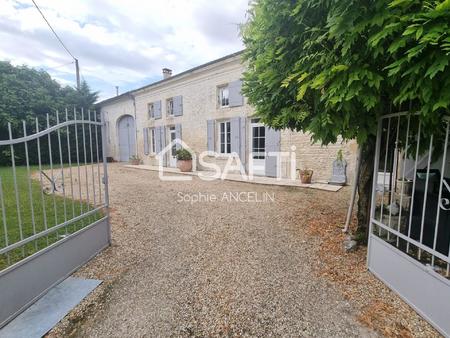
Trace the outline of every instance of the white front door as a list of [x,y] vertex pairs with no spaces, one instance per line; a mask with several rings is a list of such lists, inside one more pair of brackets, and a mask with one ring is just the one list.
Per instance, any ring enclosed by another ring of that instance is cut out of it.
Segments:
[[252,119],[250,126],[250,157],[249,170],[255,175],[265,175],[265,160],[266,156],[265,133],[266,129],[264,125],[258,121],[260,119]]
[[119,155],[120,161],[124,162],[128,162],[131,156],[135,155],[135,129],[134,120],[132,116],[126,115],[120,119],[118,123]]
[[175,143],[172,143],[176,138],[176,130],[175,126],[171,126],[173,127],[169,127],[169,131],[170,143],[171,141],[172,145],[169,155],[169,166],[174,168],[177,167],[177,162],[176,155],[177,147]]

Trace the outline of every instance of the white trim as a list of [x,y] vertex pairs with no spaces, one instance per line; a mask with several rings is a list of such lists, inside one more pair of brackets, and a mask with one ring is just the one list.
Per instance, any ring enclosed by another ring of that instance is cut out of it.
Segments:
[[[225,84],[217,86],[217,101],[218,107],[219,109],[223,108],[227,108],[229,107],[229,84]],[[226,101],[227,99],[228,103],[228,104],[224,105],[222,103],[223,99],[222,95],[224,91],[225,89],[227,93]]]
[[[217,128],[217,153],[221,156],[225,156],[227,159],[231,153],[231,120],[221,120],[223,121],[218,121],[216,122]],[[230,149],[230,152],[222,152],[221,145],[222,147],[221,138],[221,125],[224,124],[225,126],[225,150],[227,150],[229,144]],[[226,138],[227,134],[230,134],[230,138],[229,143],[227,142]]]

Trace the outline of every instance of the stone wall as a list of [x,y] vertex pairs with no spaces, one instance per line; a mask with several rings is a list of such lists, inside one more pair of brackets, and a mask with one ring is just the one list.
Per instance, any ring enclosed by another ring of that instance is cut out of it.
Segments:
[[[134,99],[130,96],[113,101],[101,107],[110,126],[110,143],[108,147],[108,155],[119,159],[116,128],[118,119],[125,114],[135,115],[137,155],[142,159],[144,164],[153,165],[158,164],[154,154],[144,154],[143,139],[143,128],[151,128],[159,126],[172,126],[176,124],[182,124],[182,140],[197,154],[207,150],[207,120],[213,119],[217,121],[225,120],[238,116],[247,117],[249,121],[255,110],[244,99],[244,106],[229,108],[220,108],[218,102],[218,86],[240,79],[245,68],[241,61],[240,55],[236,55],[217,62],[211,63],[187,73],[132,92]],[[327,180],[331,175],[333,162],[339,149],[344,150],[344,156],[348,163],[348,176],[351,182],[353,174],[357,147],[354,141],[347,143],[339,143],[325,147],[316,144],[312,146],[309,135],[285,130],[281,134],[281,151],[289,151],[294,145],[297,159],[297,168],[306,168],[315,170],[313,180]],[[167,99],[179,95],[183,95],[183,116],[171,117],[166,115],[165,103]],[[148,104],[160,100],[162,104],[162,118],[157,120],[148,118]],[[228,159],[227,155],[217,158],[209,157],[208,161],[216,163],[223,168]],[[281,170],[284,177],[288,175],[289,162],[285,162]],[[247,125],[247,140],[246,151],[249,152],[249,123]],[[216,127],[216,150],[218,138]]]

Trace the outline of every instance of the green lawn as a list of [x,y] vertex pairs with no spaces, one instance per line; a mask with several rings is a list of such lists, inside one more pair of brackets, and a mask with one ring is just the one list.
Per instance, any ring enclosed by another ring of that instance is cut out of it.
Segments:
[[[20,215],[22,227],[22,238],[26,238],[47,228],[50,228],[65,221],[64,204],[64,197],[56,195],[54,197],[51,192],[44,193],[43,202],[39,180],[31,180],[31,189],[34,214],[34,230],[33,225],[32,209],[30,204],[28,178],[26,167],[17,167],[16,171],[20,209]],[[11,167],[0,167],[0,175],[2,183],[5,211],[4,215],[0,206],[0,248],[6,247],[6,238],[4,228],[3,215],[6,221],[8,243],[11,244],[21,240],[20,233],[19,222],[13,176],[13,172]],[[72,233],[91,223],[93,221],[100,218],[100,213],[89,217],[71,224],[35,241],[31,242],[20,248],[15,249],[8,254],[0,255],[0,270],[45,247],[55,242],[64,235]],[[73,218],[73,213],[76,216],[80,215],[81,208],[85,213],[89,204],[71,200],[68,196],[65,200],[66,208],[66,219],[69,220]],[[38,167],[31,167],[30,172],[38,172]],[[45,206],[47,224],[45,224],[44,217],[44,210],[43,206]],[[92,210],[92,205],[88,207]]]

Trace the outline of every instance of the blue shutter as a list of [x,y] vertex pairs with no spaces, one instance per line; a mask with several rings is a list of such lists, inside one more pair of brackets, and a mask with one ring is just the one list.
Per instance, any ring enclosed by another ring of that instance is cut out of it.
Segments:
[[235,117],[230,120],[231,132],[231,152],[237,153],[239,156],[240,152],[240,119],[239,117]]
[[281,135],[281,131],[266,127],[265,130],[265,143],[266,149],[265,170],[266,176],[271,177],[277,177],[277,157],[273,156],[268,156],[267,153],[270,152],[280,152]]
[[242,86],[242,82],[241,80],[237,80],[237,81],[230,82],[228,86],[229,94],[229,106],[232,107],[242,106],[244,102],[244,100],[241,92]]
[[162,127],[157,127],[153,130],[155,130],[155,150],[156,154],[159,154],[162,149],[161,145],[160,128]]
[[240,120],[240,151],[239,153],[241,162],[244,166],[245,168],[246,162],[246,121],[247,121],[245,117],[241,117]]
[[177,96],[173,97],[173,115],[176,116],[182,116],[183,114],[183,103],[182,96]]
[[154,102],[154,118],[156,119],[160,119],[162,116],[161,101],[159,100]]
[[[175,128],[176,139],[182,140],[182,128],[181,124],[177,124],[176,123]],[[176,144],[176,148],[177,150],[181,149],[181,144],[179,143]]]
[[207,150],[211,152],[214,152],[215,150],[215,120],[208,120],[207,123]]
[[148,133],[148,128],[144,128],[143,130],[143,134],[144,150],[144,154],[147,155],[149,154],[149,150]]
[[[163,126],[161,126],[160,129],[160,134],[161,150],[163,150],[166,146],[166,128]],[[167,166],[167,151],[164,155],[163,160],[163,166]]]

